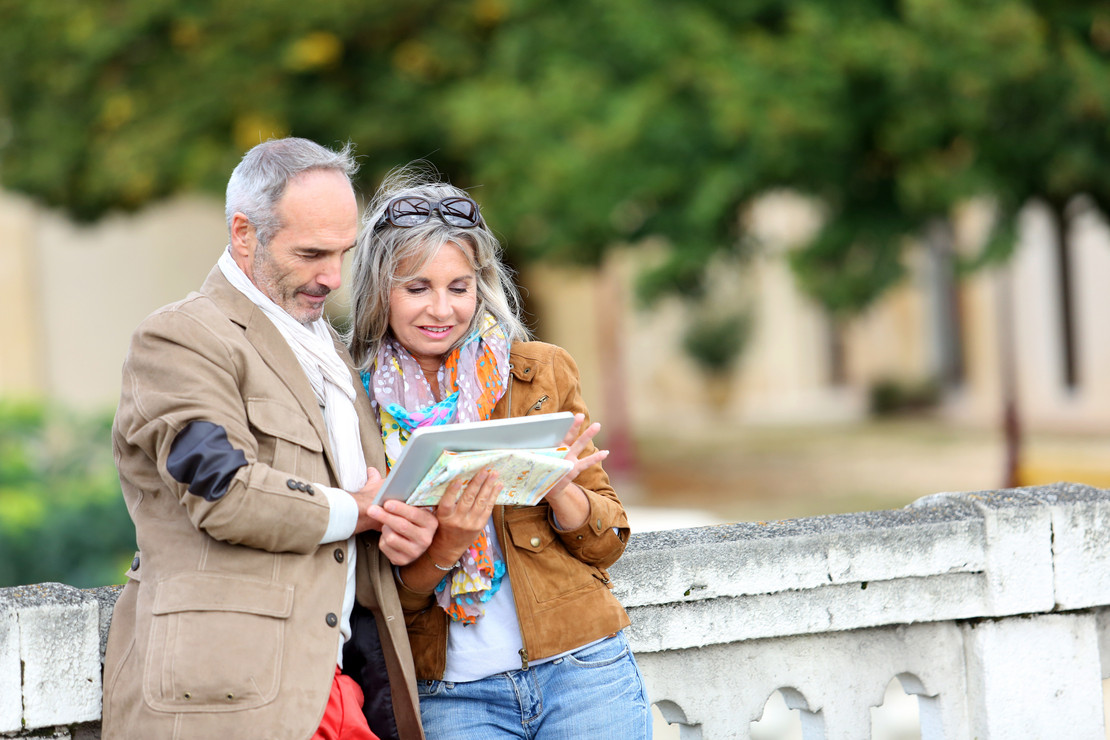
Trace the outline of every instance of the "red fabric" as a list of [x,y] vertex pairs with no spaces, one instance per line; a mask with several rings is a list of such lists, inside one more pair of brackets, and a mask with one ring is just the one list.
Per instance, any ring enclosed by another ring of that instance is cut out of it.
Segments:
[[327,705],[320,725],[311,740],[379,740],[377,736],[370,730],[362,710],[364,699],[363,691],[352,678],[343,674],[337,665]]

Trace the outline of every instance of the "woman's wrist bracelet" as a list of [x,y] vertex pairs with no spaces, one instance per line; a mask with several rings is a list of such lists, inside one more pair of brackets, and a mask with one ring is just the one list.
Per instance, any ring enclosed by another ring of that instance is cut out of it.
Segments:
[[453,565],[446,567],[439,565],[434,559],[428,551],[424,551],[428,559],[435,568],[441,571],[445,572],[449,572],[455,569],[458,565],[457,561]]

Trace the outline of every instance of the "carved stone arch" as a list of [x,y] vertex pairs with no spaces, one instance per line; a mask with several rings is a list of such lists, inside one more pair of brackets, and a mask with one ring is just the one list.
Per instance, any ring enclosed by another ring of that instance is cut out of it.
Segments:
[[697,724],[691,724],[685,712],[679,704],[671,700],[663,699],[653,702],[654,706],[658,709],[664,720],[670,725],[676,725],[679,729],[680,740],[702,740],[701,726]]
[[929,689],[921,678],[912,672],[905,671],[897,674],[889,681],[884,684],[881,689],[883,693],[878,702],[872,702],[873,711],[886,705],[886,690],[896,678],[906,696],[916,698],[917,722],[922,740],[926,740],[943,737],[941,718],[941,705],[938,692]]
[[800,690],[792,686],[780,686],[768,694],[763,704],[763,709],[754,721],[762,720],[767,707],[776,693],[781,695],[786,706],[790,710],[797,710],[801,728],[801,735],[804,740],[825,740],[826,734],[824,719],[823,715],[819,709],[814,710],[805,696]]

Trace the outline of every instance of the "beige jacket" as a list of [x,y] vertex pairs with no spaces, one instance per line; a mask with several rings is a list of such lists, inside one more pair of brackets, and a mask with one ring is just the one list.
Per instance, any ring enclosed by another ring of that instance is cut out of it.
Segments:
[[[587,522],[575,530],[561,531],[552,522],[550,506],[543,502],[536,506],[495,507],[493,517],[511,581],[524,645],[521,658],[524,669],[530,661],[553,656],[615,633],[631,623],[619,601],[612,594],[607,568],[622,555],[630,532],[626,514],[600,464],[583,471],[576,482],[584,489],[591,505]],[[507,391],[493,412],[493,419],[565,411],[585,414],[587,426],[590,418],[581,396],[577,366],[566,351],[556,346],[538,342],[514,343],[510,356],[511,374]],[[419,680],[442,679],[446,663],[448,617],[431,596],[399,586]],[[591,454],[596,448],[590,446],[582,455]]]
[[[322,718],[335,668],[347,567],[343,543],[318,545],[328,523],[328,501],[314,486],[337,486],[336,468],[323,417],[309,382],[283,337],[268,319],[214,268],[200,291],[149,316],[136,331],[124,365],[121,398],[113,429],[114,450],[123,492],[135,528],[139,550],[113,615],[104,666],[103,738],[179,739],[252,738],[303,740],[312,736]],[[364,660],[385,670],[364,670],[368,704],[378,712],[376,733],[408,740],[421,738],[413,668],[390,565],[377,549],[375,532],[358,537],[357,617],[374,620],[369,643],[376,654]],[[216,457],[200,455],[189,486],[181,483],[181,451],[171,454],[175,440],[188,428],[224,431],[205,440],[244,461],[222,485],[211,486],[221,471],[203,469]],[[384,470],[383,452],[370,405],[353,372],[366,463]],[[344,656],[345,670],[365,664],[363,658]]]

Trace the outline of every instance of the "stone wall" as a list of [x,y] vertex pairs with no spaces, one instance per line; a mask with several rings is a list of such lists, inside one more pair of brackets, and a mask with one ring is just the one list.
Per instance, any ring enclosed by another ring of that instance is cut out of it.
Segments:
[[[934,495],[900,510],[657,532],[634,537],[624,557],[612,570],[617,593],[632,617],[630,636],[655,703],[666,719],[679,725],[682,739],[749,738],[750,728],[776,690],[800,713],[805,740],[871,737],[870,713],[893,678],[918,699],[921,738],[1104,738],[1102,681],[1110,672],[1110,553],[1110,492],[1069,484],[993,492]],[[97,738],[100,703],[100,658],[117,588],[82,591],[55,583],[0,590],[0,732],[21,736],[53,732],[56,737]]]

